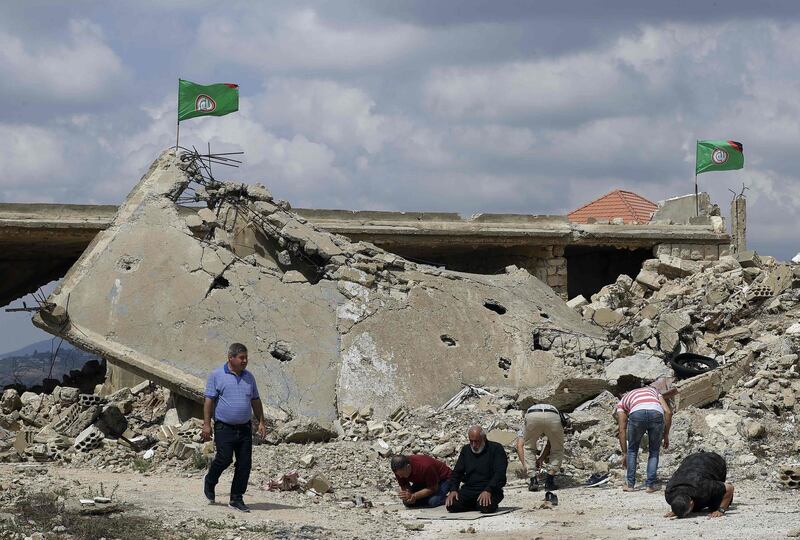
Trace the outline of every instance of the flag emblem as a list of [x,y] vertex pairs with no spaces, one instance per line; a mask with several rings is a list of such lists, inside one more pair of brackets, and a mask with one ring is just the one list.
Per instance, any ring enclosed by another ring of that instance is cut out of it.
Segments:
[[725,163],[728,159],[728,154],[724,149],[716,148],[712,154],[712,160],[715,164],[720,165]]
[[698,174],[709,171],[718,171],[742,169],[744,165],[743,145],[739,142],[731,140],[698,140],[697,143],[695,172]]
[[238,85],[230,83],[220,83],[208,85],[201,85],[179,78],[178,107],[178,122],[188,119],[203,116],[222,116],[237,111],[239,107],[239,90]]
[[215,100],[209,96],[204,94],[201,94],[197,96],[195,103],[195,111],[206,113],[213,112],[216,108],[217,105]]

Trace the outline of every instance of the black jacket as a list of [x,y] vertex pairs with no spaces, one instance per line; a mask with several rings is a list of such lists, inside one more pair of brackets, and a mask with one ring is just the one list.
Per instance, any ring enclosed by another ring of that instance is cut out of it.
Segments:
[[725,494],[726,488],[725,483],[727,472],[726,462],[722,456],[713,452],[706,452],[702,451],[687,456],[668,482],[665,492],[665,499],[670,505],[677,495],[684,494],[693,499],[695,512],[707,507],[710,512],[718,509]]
[[449,481],[448,491],[461,491],[465,493],[476,495],[485,490],[497,496],[502,496],[502,489],[506,483],[507,457],[503,446],[498,443],[487,440],[485,447],[479,454],[475,454],[468,444],[462,448]]

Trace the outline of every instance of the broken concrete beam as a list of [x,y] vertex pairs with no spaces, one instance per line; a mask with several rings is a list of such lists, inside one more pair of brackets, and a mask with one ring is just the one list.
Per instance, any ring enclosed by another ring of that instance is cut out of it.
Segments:
[[587,299],[583,295],[579,295],[567,301],[567,306],[573,309],[577,310],[582,307],[589,303]]
[[557,385],[550,385],[537,388],[521,390],[515,404],[516,408],[524,411],[532,405],[542,403],[551,404],[563,412],[570,412],[583,403],[598,396],[603,392],[615,388],[609,382],[603,379],[581,378],[568,378],[563,380]]
[[[269,405],[281,406],[294,415],[313,417],[327,425],[337,417],[337,407],[375,405],[375,419],[381,419],[405,403],[439,405],[466,384],[536,386],[558,380],[565,362],[532,346],[532,337],[539,328],[554,328],[604,341],[604,331],[583,321],[553,290],[526,272],[492,275],[465,274],[416,264],[368,245],[319,230],[288,210],[290,205],[274,203],[265,217],[265,194],[241,184],[205,185],[214,202],[214,236],[197,238],[187,225],[174,200],[201,175],[197,165],[168,151],[156,160],[119,209],[110,227],[98,235],[50,297],[52,315],[69,304],[69,321],[39,313],[36,325],[108,360],[109,364],[140,376],[200,403],[207,373],[223,363],[228,344],[239,341],[250,347],[250,369]],[[291,356],[269,346],[278,340],[288,344]],[[274,337],[264,340],[264,328]]]
[[648,382],[653,381],[662,376],[667,376],[671,375],[671,371],[662,359],[652,354],[642,353],[637,353],[632,356],[618,358],[608,365],[605,369],[606,378],[611,382],[615,382],[621,377],[628,375]]
[[713,403],[726,393],[747,371],[755,355],[751,352],[742,358],[706,373],[678,382],[676,386],[678,393],[675,398],[676,408],[683,409],[691,406],[700,407]]
[[308,418],[296,418],[284,424],[280,429],[278,433],[279,438],[285,442],[294,443],[325,442],[336,437],[336,433],[332,426],[326,426],[316,419]]

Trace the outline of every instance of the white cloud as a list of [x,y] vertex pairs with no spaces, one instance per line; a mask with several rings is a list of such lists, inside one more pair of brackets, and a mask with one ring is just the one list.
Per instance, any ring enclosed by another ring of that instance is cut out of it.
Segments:
[[3,173],[0,177],[0,188],[4,188],[7,195],[16,191],[29,194],[31,189],[41,189],[41,186],[50,184],[67,167],[63,134],[54,130],[23,124],[0,124],[0,148],[4,148],[0,155],[0,169]]
[[68,24],[68,37],[66,42],[36,46],[37,40],[30,36],[23,39],[8,32],[0,31],[0,71],[3,75],[0,84],[0,91],[4,94],[14,96],[25,101],[38,100],[57,103],[66,102],[90,102],[104,95],[118,84],[125,74],[121,60],[104,41],[99,27],[85,20],[70,20]]
[[196,47],[201,54],[225,62],[238,62],[263,72],[276,69],[303,70],[309,69],[352,70],[378,66],[400,58],[423,45],[425,32],[419,28],[401,23],[386,25],[373,24],[364,27],[335,25],[323,20],[313,8],[305,8],[282,13],[271,7],[263,6],[235,16],[211,15],[204,18],[199,27]]
[[634,83],[629,75],[620,70],[611,62],[599,62],[592,54],[580,54],[565,59],[530,62],[518,62],[474,68],[448,68],[435,70],[425,85],[425,94],[429,108],[436,113],[452,117],[475,117],[491,119],[506,119],[523,115],[527,117],[545,117],[566,113],[573,114],[579,106],[583,115],[595,108],[599,112],[621,111],[625,99],[633,97]]
[[271,128],[286,129],[294,133],[303,133],[333,146],[350,149],[358,146],[368,153],[379,152],[387,140],[392,137],[392,119],[375,113],[375,101],[364,91],[358,88],[341,84],[330,80],[286,78],[278,78],[269,80],[265,93],[254,98],[257,103],[259,117]]

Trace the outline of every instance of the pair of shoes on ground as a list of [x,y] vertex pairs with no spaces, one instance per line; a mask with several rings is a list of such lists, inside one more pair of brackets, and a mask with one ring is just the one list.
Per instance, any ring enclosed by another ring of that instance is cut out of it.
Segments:
[[[554,479],[554,475],[547,474],[544,487],[546,491],[552,491],[557,489]],[[539,491],[540,487],[537,476],[533,476],[530,480],[528,488],[529,491],[534,492]]]
[[586,487],[593,487],[601,485],[607,483],[609,480],[609,475],[606,473],[593,473],[585,483]]
[[[214,488],[209,485],[204,476],[204,487],[203,489],[205,497],[210,504],[215,504],[215,495]],[[230,500],[228,506],[241,512],[247,513],[251,511],[249,508],[240,498],[235,500]]]
[[[656,493],[660,491],[662,488],[658,485],[654,486],[648,486],[645,488],[645,492],[649,494]],[[623,491],[627,492],[631,492],[636,491],[635,487],[630,485],[626,485],[623,487]]]
[[540,490],[540,486],[538,482],[538,477],[534,476],[530,478],[530,479],[528,490],[532,492],[536,492]]

